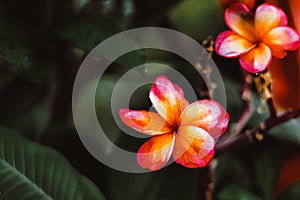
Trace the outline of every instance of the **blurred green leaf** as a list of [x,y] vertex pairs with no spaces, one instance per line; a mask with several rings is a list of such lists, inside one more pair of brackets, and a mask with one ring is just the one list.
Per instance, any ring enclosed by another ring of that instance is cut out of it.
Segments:
[[248,190],[238,185],[231,185],[226,187],[219,193],[217,200],[232,200],[234,199],[239,200],[261,200],[263,199],[256,196],[256,195],[252,193]]
[[91,0],[74,0],[75,7],[80,10],[86,6],[90,1]]
[[204,39],[211,35],[214,36],[220,32],[225,29],[222,9],[218,3],[218,0],[203,0],[200,2],[197,0],[185,0],[172,9],[170,13],[170,19],[177,29],[190,36],[194,38],[203,40]]
[[[232,185],[240,187],[240,192],[243,193],[242,190],[247,190],[246,195],[247,193],[252,194],[260,199],[269,199],[272,197],[273,191],[276,186],[284,153],[284,148],[278,148],[278,146],[282,146],[281,142],[269,138],[261,143],[251,145],[230,153],[228,153],[218,158],[218,163],[215,175],[215,190],[214,192],[217,198],[221,195],[228,194],[234,191],[227,185]],[[231,198],[235,200],[240,198]],[[235,193],[231,194],[235,196]]]
[[118,127],[116,126],[114,116],[113,118],[111,107],[111,96],[115,85],[117,81],[117,77],[115,76],[105,76],[99,82],[95,98],[96,100],[96,107],[97,113],[101,126],[105,132],[112,142],[116,143],[120,138],[122,135],[122,133]]
[[[124,194],[126,194],[126,199],[137,200],[141,199],[150,200],[156,199],[171,200],[180,200],[184,199],[193,200],[199,200],[199,184],[201,177],[199,172],[203,169],[188,169],[175,164],[173,164],[161,170],[145,174],[131,174],[120,172],[113,171],[109,171],[107,177],[107,189],[104,191],[107,191],[108,198],[113,200],[124,199]],[[128,184],[128,180],[130,180],[130,184]]]
[[162,23],[166,23],[168,15],[171,9],[175,7],[179,3],[183,1],[181,0],[166,0],[162,1],[158,0],[146,0],[142,1],[138,0],[134,0],[135,8],[135,15],[133,18],[133,25],[134,27],[147,26],[161,26]]
[[292,119],[282,124],[275,127],[269,131],[270,134],[281,139],[282,139],[300,144],[300,132],[299,134],[300,126],[300,119],[298,118],[296,119]]
[[109,19],[105,19],[98,16],[78,16],[73,19],[70,24],[65,27],[58,32],[58,36],[62,39],[69,41],[75,48],[79,48],[87,52],[91,51],[97,45],[102,41],[111,36],[119,32],[119,28],[115,25]]
[[14,131],[0,126],[0,181],[1,199],[22,199],[26,200],[45,199],[51,199],[64,200],[68,199],[72,200],[77,199],[104,199],[103,195],[93,183],[75,171],[63,157],[53,150],[31,142],[22,137]]
[[300,181],[299,181],[294,184],[293,184],[283,191],[276,199],[277,200],[294,200],[299,199],[300,193]]
[[227,107],[226,109],[230,116],[231,122],[234,122],[239,119],[239,118],[241,114],[241,110],[242,110],[244,105],[243,101],[241,97],[241,91],[240,93],[241,88],[240,84],[237,82],[233,81],[229,78],[224,76],[223,79],[226,93],[227,101]]
[[261,99],[258,95],[253,92],[252,93],[251,100],[250,102],[254,108],[253,110],[253,114],[252,112],[251,115],[247,123],[247,126],[250,128],[257,127],[269,117],[269,113],[267,104],[263,101]]
[[23,133],[28,137],[34,139],[39,139],[46,130],[51,120],[53,109],[54,98],[56,86],[54,85],[48,85],[45,83],[31,83],[24,80],[16,80],[7,87],[1,92],[2,97],[0,100],[0,108],[5,115],[0,115],[0,123],[4,125],[15,129]]
[[6,62],[10,65],[12,70],[16,72],[25,72],[29,70],[33,65],[32,58],[33,54],[31,49],[27,46],[21,44],[14,41],[6,40],[0,40],[0,59],[4,60]]

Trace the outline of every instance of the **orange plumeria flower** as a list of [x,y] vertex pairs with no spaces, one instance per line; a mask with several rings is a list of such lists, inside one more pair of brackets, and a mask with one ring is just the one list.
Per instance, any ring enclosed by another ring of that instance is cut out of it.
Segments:
[[141,167],[152,171],[162,168],[170,158],[172,154],[174,159],[177,163],[189,168],[205,167],[213,158],[214,152],[215,142],[214,138],[218,137],[224,133],[228,125],[229,120],[229,116],[223,107],[216,102],[211,100],[200,100],[191,104],[185,99],[183,90],[177,85],[171,82],[164,76],[158,76],[150,90],[149,97],[158,113],[153,112],[122,109],[119,112],[121,120],[130,127],[144,134],[152,136],[149,140],[142,145],[138,151],[137,158],[137,162]]
[[217,53],[225,57],[231,58],[240,57],[239,61],[242,68],[251,73],[257,73],[266,70],[270,64],[273,56],[279,58],[284,58],[286,55],[286,50],[294,50],[298,48],[300,44],[300,39],[296,31],[287,25],[288,20],[286,14],[277,6],[269,4],[263,4],[258,7],[254,15],[250,11],[247,6],[241,3],[235,3],[225,10],[225,20],[227,25],[232,31],[225,31],[218,35],[215,48]]

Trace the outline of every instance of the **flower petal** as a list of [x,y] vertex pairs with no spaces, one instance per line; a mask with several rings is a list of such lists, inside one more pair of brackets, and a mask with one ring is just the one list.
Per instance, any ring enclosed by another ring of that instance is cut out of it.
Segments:
[[162,165],[165,165],[169,159],[172,153],[174,145],[175,139],[175,132],[171,132],[173,133],[168,133],[151,137],[148,141],[143,144],[140,148],[137,155],[137,161],[139,165],[143,168],[151,170],[151,171],[158,170],[164,166]]
[[241,3],[235,3],[226,9],[225,14],[225,21],[228,27],[234,32],[251,41],[255,42],[256,38],[255,37],[254,21],[254,17],[250,10],[247,7],[247,6]]
[[139,132],[149,135],[156,135],[166,133],[171,131],[172,129],[158,113],[150,112],[142,110],[142,111],[133,110],[125,109],[120,109],[119,113],[120,117],[123,122],[123,123]]
[[181,121],[180,126],[195,126],[203,129],[209,133],[213,138],[217,138],[218,137],[226,131],[229,121],[229,116],[225,109],[218,103],[212,100],[199,100],[189,105],[183,112],[180,118]]
[[213,158],[215,142],[213,138],[204,130],[200,128],[193,126],[180,126],[180,127],[176,136],[173,154],[173,157],[176,162],[177,163],[189,168],[193,168],[202,167],[206,166],[211,160]]
[[231,31],[225,31],[221,33],[220,33],[216,39],[216,43],[215,48],[217,54],[230,58],[237,57],[246,53],[254,47],[255,45],[254,43],[236,34]]
[[179,116],[189,103],[188,102],[184,97],[183,90],[179,89],[180,87],[176,85],[169,81],[167,77],[163,76],[159,76],[155,81],[152,87],[151,88],[149,95],[150,99],[153,104],[154,107],[157,111],[170,125],[175,126],[177,125]]
[[272,59],[271,51],[269,47],[261,43],[256,47],[254,48],[250,51],[244,55],[240,57],[240,64],[242,68],[251,73],[256,73],[261,72],[267,69],[269,66]]
[[287,25],[288,20],[286,14],[278,7],[274,5],[268,4],[262,4],[256,9],[255,16],[255,28],[257,31],[256,33],[258,38],[260,38],[264,36],[267,32],[274,28],[279,26],[283,26]]
[[265,35],[262,40],[265,44],[269,46],[272,50],[280,49],[289,50],[293,50],[297,49],[300,45],[300,40],[299,36],[296,32],[295,30],[290,27],[286,27],[280,26],[282,27],[277,27],[271,30],[267,33]]
[[287,55],[287,53],[284,49],[273,47],[272,49],[272,46],[269,46],[269,47],[271,50],[272,54],[274,57],[282,59],[283,58]]

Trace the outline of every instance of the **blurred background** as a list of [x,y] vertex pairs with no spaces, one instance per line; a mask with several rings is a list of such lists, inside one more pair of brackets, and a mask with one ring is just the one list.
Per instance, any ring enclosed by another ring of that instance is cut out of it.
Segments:
[[[77,70],[87,54],[102,41],[119,32],[137,27],[152,26],[170,28],[188,35],[200,43],[210,36],[215,37],[222,31],[227,29],[223,17],[224,11],[222,1],[214,0],[80,0],[29,0],[25,1],[15,0],[0,0],[0,145],[0,199],[14,200],[19,199],[99,199],[118,200],[122,199],[139,200],[183,200],[205,199],[208,168],[190,169],[174,164],[155,172],[142,174],[131,174],[114,170],[103,165],[89,154],[78,137],[72,117],[72,90]],[[273,129],[263,142],[246,146],[226,153],[216,158],[217,164],[213,177],[213,199],[228,200],[251,200],[268,199],[295,200],[300,198],[300,148],[299,120],[295,119]],[[187,78],[200,98],[201,91],[205,86],[193,67],[183,59],[171,53],[158,50],[149,49],[130,52],[120,57],[108,68],[99,83],[96,96],[96,108],[100,123],[111,140],[120,147],[135,152],[145,140],[131,137],[122,132],[115,123],[110,108],[110,98],[115,83],[123,74],[135,66],[154,61],[171,66]],[[243,85],[243,74],[236,59],[225,59],[213,54],[212,56],[220,71],[225,84],[227,95],[227,108],[232,122],[237,121],[242,113],[244,106],[241,96],[241,89]],[[150,85],[146,85],[136,90],[129,104],[132,109],[147,109],[151,106],[148,96]],[[262,106],[259,96],[253,95],[251,103],[255,108],[246,128],[255,128],[268,116],[267,112],[256,111]]]

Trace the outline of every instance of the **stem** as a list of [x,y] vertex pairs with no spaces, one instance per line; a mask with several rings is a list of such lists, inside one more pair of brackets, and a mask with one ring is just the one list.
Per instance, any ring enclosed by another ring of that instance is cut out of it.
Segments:
[[245,108],[243,113],[238,121],[239,122],[234,123],[230,131],[230,136],[234,136],[240,134],[243,129],[248,121],[254,109],[254,107],[251,103],[251,98],[252,94],[251,92],[251,88],[253,81],[253,76],[245,72],[244,77],[245,82],[242,91],[242,98],[244,102],[245,106]]
[[267,99],[267,103],[270,114],[269,119],[273,118],[277,118],[277,114],[274,104],[272,96],[271,98]]
[[265,122],[261,124],[261,126],[252,130],[248,130],[243,134],[241,134],[237,136],[232,137],[229,139],[223,142],[216,145],[216,156],[220,155],[225,152],[236,148],[240,146],[242,146],[246,144],[251,144],[251,143],[260,141],[263,139],[263,135],[268,131],[274,127],[287,121],[291,119],[296,118],[300,116],[300,107],[298,107],[292,111],[289,111],[278,117],[271,117],[264,121]]
[[[207,87],[207,89],[202,89],[201,92],[200,92],[203,99],[211,99],[217,86],[216,83],[213,82],[211,78],[212,69],[208,60],[206,57],[200,57],[197,63],[196,64],[197,69],[202,73],[203,77]],[[209,36],[207,39],[202,42],[202,45],[205,49],[209,55],[211,57],[214,50],[214,41],[213,37]]]
[[266,103],[267,103],[269,112],[270,112],[269,120],[277,118],[277,113],[274,105],[272,91],[272,81],[271,76],[269,71],[262,73],[259,76],[255,77],[255,80],[256,88],[258,92]]
[[213,160],[208,166],[209,167],[203,168],[200,172],[200,179],[199,177],[200,183],[200,196],[199,196],[201,200],[212,200],[213,190],[213,175],[216,165],[217,160]]

